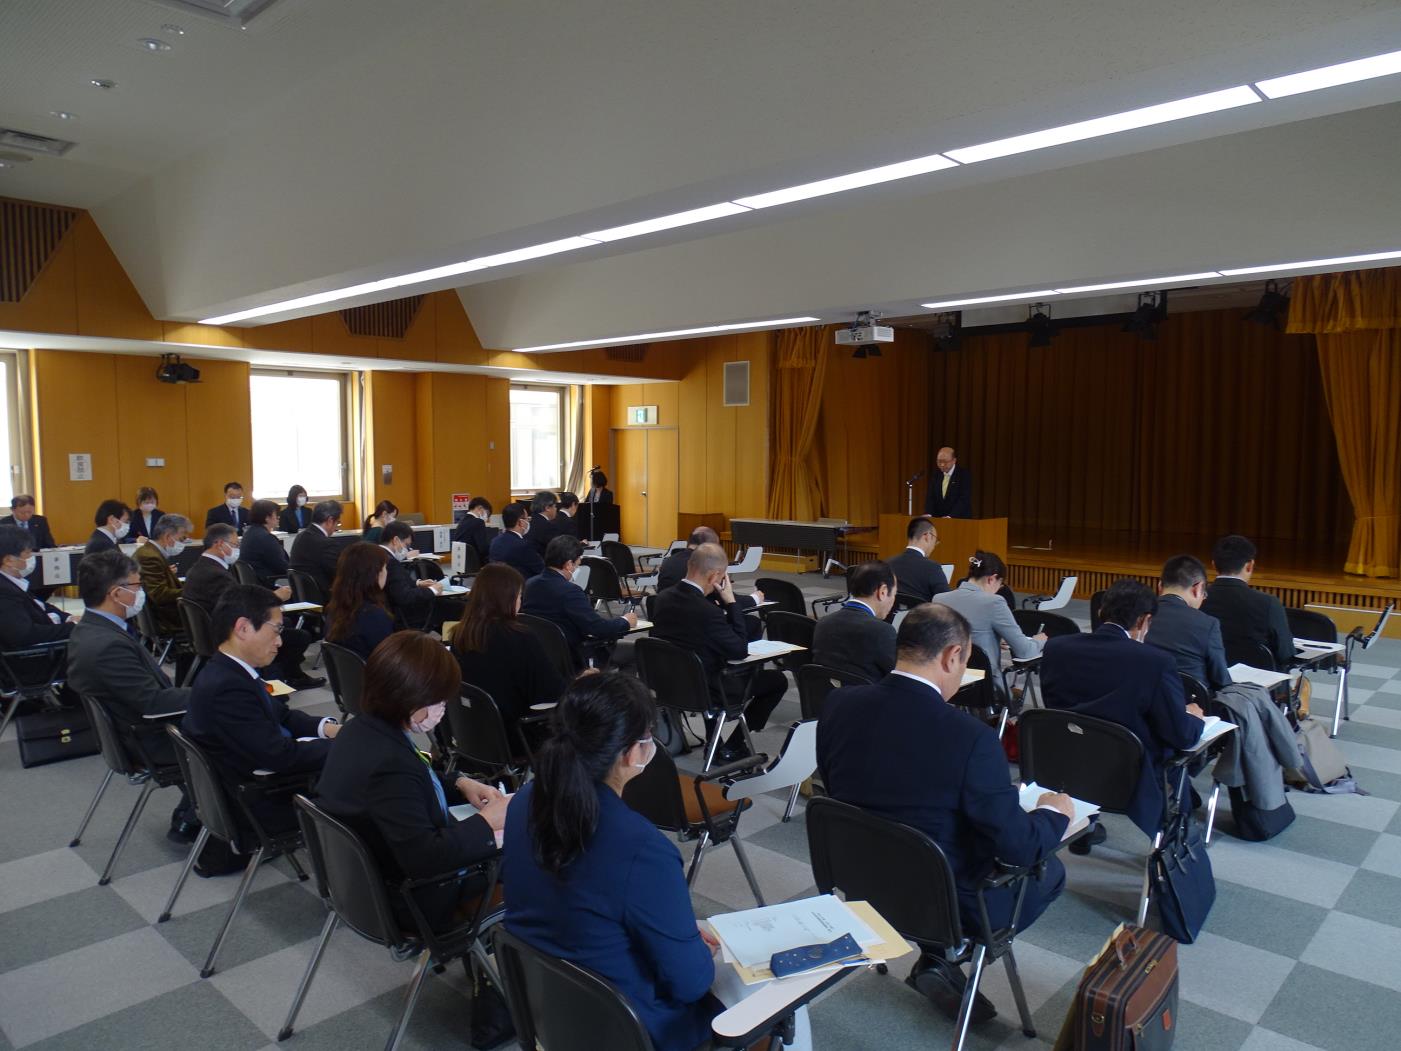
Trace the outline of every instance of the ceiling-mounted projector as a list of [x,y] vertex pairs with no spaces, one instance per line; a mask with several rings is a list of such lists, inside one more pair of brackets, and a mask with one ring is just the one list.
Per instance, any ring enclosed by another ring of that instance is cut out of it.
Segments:
[[183,362],[179,355],[165,354],[161,356],[161,362],[156,371],[156,377],[159,382],[172,384],[200,382],[200,371],[195,367]]
[[895,336],[893,327],[872,324],[865,325],[855,325],[845,329],[838,329],[835,334],[835,342],[839,345],[858,346],[879,343],[889,343],[894,342]]

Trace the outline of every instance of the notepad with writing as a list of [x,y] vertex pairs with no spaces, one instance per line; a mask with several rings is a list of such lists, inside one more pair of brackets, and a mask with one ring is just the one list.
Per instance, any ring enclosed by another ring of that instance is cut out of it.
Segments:
[[[1092,816],[1099,813],[1100,807],[1094,803],[1070,797],[1075,812],[1062,836],[1062,840],[1074,835],[1084,829]],[[1022,809],[1029,813],[1036,810],[1040,797],[1050,791],[1035,782],[1023,784],[1019,791],[1019,801]]]
[[1220,737],[1235,730],[1235,725],[1216,716],[1203,716],[1203,729],[1193,749],[1200,748]]
[[[712,916],[707,922],[721,942],[722,959],[732,964],[743,983],[749,985],[774,979],[769,964],[774,953],[849,933],[864,950],[864,958],[845,963],[849,965],[899,958],[910,951],[908,945],[867,902],[845,902],[831,895],[822,895],[777,905]],[[821,970],[833,970],[845,964],[834,964]]]

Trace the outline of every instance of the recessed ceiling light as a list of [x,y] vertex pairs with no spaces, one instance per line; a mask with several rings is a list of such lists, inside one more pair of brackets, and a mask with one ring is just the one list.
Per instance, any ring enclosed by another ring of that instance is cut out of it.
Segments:
[[993,303],[1008,302],[1025,299],[1041,299],[1056,295],[1056,290],[1050,289],[1035,291],[1030,291],[1007,294],[932,303],[921,304],[924,308],[933,309],[952,309],[958,307]]
[[1165,286],[1178,286],[1195,281],[1217,278],[1222,275],[1215,271],[1211,271],[1141,280],[1107,283],[1061,288],[1055,290],[1061,294],[1070,294],[1111,290],[1150,286],[1160,287]]
[[644,342],[717,333],[785,327],[818,322],[819,318],[807,316],[750,322],[725,324],[620,336],[607,338],[575,341],[513,349],[518,353],[525,353],[602,346],[611,346],[627,343]]
[[173,36],[183,36],[186,32],[182,26],[171,23],[166,23],[161,26],[161,30],[166,33]]
[[1389,53],[1337,64],[1257,82],[1256,87],[1269,98],[1275,99],[1305,92],[1401,73],[1401,50]]
[[1260,102],[1260,97],[1247,85],[1227,89],[998,140],[973,146],[945,151],[946,155],[963,164],[971,163],[1127,131]]
[[151,52],[167,52],[173,49],[170,43],[157,38],[149,37],[147,38],[141,38],[138,42],[142,47]]
[[103,78],[90,78],[87,83],[93,87],[103,90],[111,90],[117,86],[115,81]]
[[77,114],[69,111],[56,110],[49,113],[60,120],[69,121],[77,120]]
[[940,153],[927,156],[756,195],[736,198],[735,203],[751,209],[759,209],[920,175],[957,166]]
[[742,205],[728,202],[718,204],[663,216],[617,227],[589,233],[585,237],[602,242],[610,242],[739,214],[751,210]]

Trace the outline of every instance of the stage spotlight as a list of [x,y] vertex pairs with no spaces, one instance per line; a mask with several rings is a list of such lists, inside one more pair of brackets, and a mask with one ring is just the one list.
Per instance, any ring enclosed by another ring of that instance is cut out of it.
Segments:
[[931,332],[937,348],[943,351],[952,351],[958,349],[961,337],[961,314],[957,312],[950,312],[938,315]]
[[1281,291],[1276,281],[1270,280],[1265,283],[1265,290],[1257,306],[1245,315],[1243,320],[1267,326],[1282,331],[1286,323],[1290,302],[1288,290]]
[[1140,293],[1137,307],[1122,327],[1121,331],[1135,334],[1145,341],[1157,341],[1157,326],[1167,315],[1167,293],[1146,292]]
[[868,357],[875,358],[881,357],[882,353],[879,345],[873,344],[858,345],[853,353],[853,359],[863,359]]
[[1028,307],[1029,315],[1027,323],[1029,334],[1028,348],[1034,348],[1050,347],[1056,334],[1051,318],[1050,309],[1045,303],[1038,303]]

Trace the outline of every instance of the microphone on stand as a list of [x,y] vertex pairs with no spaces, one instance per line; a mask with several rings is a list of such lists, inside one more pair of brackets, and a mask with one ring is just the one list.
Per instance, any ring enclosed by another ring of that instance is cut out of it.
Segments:
[[924,472],[920,471],[915,474],[904,483],[907,485],[913,485],[917,481],[924,476]]

